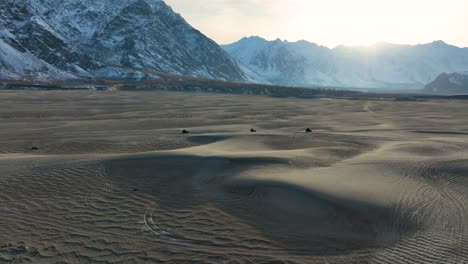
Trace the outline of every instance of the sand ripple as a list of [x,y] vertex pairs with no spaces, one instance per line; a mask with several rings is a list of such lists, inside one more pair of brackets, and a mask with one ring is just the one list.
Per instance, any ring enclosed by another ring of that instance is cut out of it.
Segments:
[[[468,127],[464,115],[458,116],[452,106],[435,102],[371,102],[336,100],[302,100],[156,93],[143,96],[135,93],[104,95],[98,113],[88,110],[98,99],[78,94],[65,94],[76,99],[76,106],[84,112],[81,116],[60,101],[63,95],[41,93],[38,97],[48,101],[58,111],[42,109],[47,120],[32,120],[34,112],[4,108],[1,116],[12,116],[17,111],[22,113],[8,119],[13,130],[1,123],[3,136],[16,139],[4,141],[0,148],[0,263],[466,263],[468,257],[468,143],[465,132]],[[222,100],[224,108],[213,114],[213,99]],[[302,133],[304,123],[318,129],[311,134]],[[191,113],[170,113],[186,105]],[[30,144],[40,144],[39,152],[28,151]],[[458,121],[428,117],[450,115]],[[181,136],[180,127],[187,128],[193,133]],[[272,105],[284,104],[284,110],[272,110]],[[7,93],[11,100],[25,100]],[[248,132],[253,126],[260,132],[253,134]],[[115,101],[125,102],[123,111]],[[87,124],[89,134],[79,128]],[[437,123],[444,130],[434,130]],[[26,120],[32,124],[25,130]]]

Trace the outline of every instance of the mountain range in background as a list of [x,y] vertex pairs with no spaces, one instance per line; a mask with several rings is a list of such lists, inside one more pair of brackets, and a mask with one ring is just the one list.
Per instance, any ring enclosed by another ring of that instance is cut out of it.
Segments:
[[274,84],[301,86],[330,86],[364,88],[415,89],[420,89],[433,80],[441,73],[450,72],[468,71],[468,48],[461,48],[438,41],[429,44],[417,45],[400,45],[385,43],[379,43],[369,47],[340,46],[332,49],[305,41],[291,42],[278,40],[268,41],[259,37],[249,37],[223,47],[239,64],[250,78],[262,82]]
[[[184,19],[161,0],[6,0],[0,2],[0,79],[33,80],[56,80],[87,79],[96,77],[126,79],[158,78],[164,73],[238,82],[247,82],[291,86],[313,87],[321,86],[357,88],[420,89],[437,78],[436,83],[441,84],[443,79],[453,80],[450,74],[438,76],[443,73],[468,72],[468,48],[459,48],[440,41],[422,45],[400,45],[380,43],[370,47],[354,47],[340,46],[332,49],[305,41],[291,42],[278,40],[268,41],[259,37],[244,38],[232,44],[220,46],[187,23]],[[444,87],[427,86],[425,91],[439,92],[444,91]],[[466,91],[451,87],[449,91]]]

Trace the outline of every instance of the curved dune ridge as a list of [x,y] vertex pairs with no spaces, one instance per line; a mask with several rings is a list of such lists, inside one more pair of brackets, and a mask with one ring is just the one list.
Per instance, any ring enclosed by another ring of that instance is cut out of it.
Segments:
[[[452,107],[467,108],[462,102],[408,102],[276,99],[259,97],[155,93],[98,94],[92,97],[85,93],[26,93],[21,96],[9,91],[3,96],[20,103],[32,96],[51,103],[47,119],[34,121],[31,117],[38,109],[17,109],[22,119],[15,114],[14,105],[1,110],[11,115],[0,127],[8,129],[7,120],[14,129],[0,131],[10,144],[0,144],[0,186],[0,263],[465,263],[468,257],[468,139],[462,131],[468,131],[468,120],[454,112]],[[196,125],[184,126],[191,133],[183,135],[176,125],[197,117]],[[187,116],[171,112],[182,105],[198,114]],[[284,104],[283,120],[277,119],[271,105]],[[57,98],[74,98],[73,111]],[[452,114],[452,119],[427,119],[422,117]],[[113,106],[119,101],[136,102],[120,109]],[[223,100],[224,107],[213,113],[212,104]],[[305,133],[299,122],[315,128],[312,133]],[[95,109],[89,109],[91,100],[101,102]],[[23,132],[17,132],[28,120],[30,126]],[[443,133],[431,133],[443,124]],[[30,150],[29,145],[38,145],[38,150]],[[82,109],[83,113],[77,116],[75,108]],[[252,126],[258,133],[248,133]]]

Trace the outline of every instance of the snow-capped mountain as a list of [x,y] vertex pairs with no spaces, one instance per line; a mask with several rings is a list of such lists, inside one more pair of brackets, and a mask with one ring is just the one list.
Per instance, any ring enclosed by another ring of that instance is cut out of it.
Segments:
[[468,71],[468,49],[455,47],[440,41],[422,45],[398,45],[386,43],[379,43],[369,47],[350,47],[342,46],[332,49],[304,41],[292,42],[278,40],[268,41],[259,37],[244,38],[237,42],[223,47],[241,66],[250,77],[260,82],[298,86],[331,86],[373,88],[411,88],[418,89],[436,78],[440,73],[448,72]]
[[160,72],[236,81],[245,81],[244,71],[213,41],[189,25],[184,19],[161,0],[5,0],[0,2],[0,78],[65,79],[87,76],[121,77],[141,77],[156,72]]
[[428,84],[424,89],[427,92],[434,93],[447,94],[464,93],[468,93],[468,72],[464,72],[460,73],[443,73],[437,77],[434,81]]

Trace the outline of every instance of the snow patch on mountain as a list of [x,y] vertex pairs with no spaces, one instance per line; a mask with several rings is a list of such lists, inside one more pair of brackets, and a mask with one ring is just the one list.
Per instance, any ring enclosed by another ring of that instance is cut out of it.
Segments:
[[0,40],[0,76],[11,79],[45,79],[49,80],[53,79],[57,80],[62,79],[72,79],[76,78],[75,76],[60,70],[53,66],[48,64],[43,61],[38,59],[28,52],[22,53],[12,47],[1,39]]

